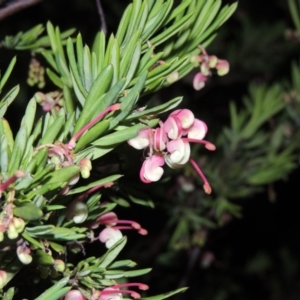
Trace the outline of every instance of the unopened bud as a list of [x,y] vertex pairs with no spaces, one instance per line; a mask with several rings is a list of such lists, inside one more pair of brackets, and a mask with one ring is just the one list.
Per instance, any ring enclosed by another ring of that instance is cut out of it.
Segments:
[[13,224],[17,232],[20,233],[24,230],[25,226],[25,223],[23,219],[14,217],[13,220]]
[[7,235],[9,239],[16,239],[18,236],[19,235],[13,223],[10,223],[7,230]]
[[59,272],[64,272],[65,268],[65,264],[64,261],[60,260],[61,259],[56,259],[54,262],[55,266],[54,264],[55,269]]
[[172,73],[166,77],[166,81],[170,84],[171,84],[177,81],[179,77],[179,75],[178,71],[176,71]]
[[90,177],[90,171],[88,169],[84,168],[82,169],[81,170],[81,174],[82,178],[86,179]]
[[8,278],[7,274],[4,270],[0,270],[0,289],[1,289],[7,284],[7,280]]
[[68,209],[66,218],[70,220],[71,219],[73,219],[74,223],[79,224],[85,221],[88,215],[88,209],[86,204],[81,202],[77,202],[77,200],[74,204],[73,202]]
[[27,265],[31,263],[32,261],[32,256],[30,254],[30,248],[22,246],[18,246],[17,251],[17,255],[19,259],[23,264]]
[[71,178],[68,182],[69,187],[70,186],[74,185],[79,181],[80,177],[80,176],[81,175],[77,174]]

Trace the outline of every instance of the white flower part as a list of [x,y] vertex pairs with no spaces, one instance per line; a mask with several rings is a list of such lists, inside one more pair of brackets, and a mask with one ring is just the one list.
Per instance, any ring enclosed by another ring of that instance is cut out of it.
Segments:
[[110,248],[123,237],[123,236],[120,230],[111,228],[112,227],[107,227],[100,232],[99,236],[99,240],[103,243],[105,243],[106,248]]
[[122,294],[121,293],[117,293],[118,290],[114,288],[108,287],[110,288],[105,288],[103,291],[103,292],[108,291],[116,291],[116,293],[104,294],[102,296],[100,291],[100,296],[99,300],[123,300]]
[[205,136],[208,130],[207,125],[202,121],[196,118],[193,124],[188,130],[188,138],[202,140]]
[[181,122],[182,127],[183,129],[187,129],[187,128],[191,127],[194,122],[195,118],[193,112],[188,109],[178,109],[180,110],[176,110],[170,114],[173,116],[175,116],[179,118]]
[[86,204],[81,202],[77,202],[75,205],[74,210],[74,214],[73,219],[74,223],[78,224],[83,223],[86,219],[88,215],[88,208]]
[[182,167],[185,163],[187,163],[190,157],[190,146],[188,142],[185,142],[181,139],[177,140],[170,141],[167,145],[167,149],[169,153],[165,156],[165,160],[168,166],[174,169]]
[[74,223],[79,224],[79,223],[83,223],[86,219],[88,215],[88,208],[86,204],[75,200],[74,202],[70,204],[67,210],[66,215],[66,219],[69,220],[73,219]]
[[145,160],[142,166],[140,173],[140,177],[143,182],[146,183],[157,181],[161,178],[164,172],[163,168],[161,168],[164,164],[164,160],[161,156],[157,155],[153,155]]
[[129,145],[138,150],[144,149],[145,148],[149,146],[150,142],[149,133],[150,135],[153,131],[153,129],[147,128],[139,131],[137,136],[134,138],[130,139],[127,141]]
[[80,177],[79,173],[75,175],[68,181],[68,185],[70,186],[74,185],[79,181]]
[[21,245],[17,247],[17,255],[19,259],[22,263],[26,265],[31,263],[32,261],[32,256],[30,254],[30,248],[26,247],[24,247]]

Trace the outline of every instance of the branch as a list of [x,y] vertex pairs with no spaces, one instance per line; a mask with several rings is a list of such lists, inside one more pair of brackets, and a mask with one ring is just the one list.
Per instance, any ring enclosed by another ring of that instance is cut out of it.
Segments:
[[6,7],[0,8],[0,21],[28,7],[36,4],[44,0],[16,0],[13,2],[9,2]]
[[103,31],[106,36],[107,33],[107,28],[104,12],[102,7],[101,2],[100,0],[96,0],[96,2],[98,13],[100,17],[101,26],[101,30]]

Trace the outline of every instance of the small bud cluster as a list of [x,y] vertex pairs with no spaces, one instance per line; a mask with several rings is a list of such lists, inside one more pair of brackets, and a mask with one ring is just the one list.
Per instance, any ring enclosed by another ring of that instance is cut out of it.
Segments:
[[199,66],[200,64],[200,72],[198,72],[194,77],[193,84],[194,90],[198,90],[202,89],[205,85],[205,84],[208,79],[212,74],[212,70],[216,70],[216,72],[219,76],[223,76],[227,74],[229,71],[229,65],[228,61],[221,59],[220,59],[213,55],[209,56],[204,48],[200,47],[202,54],[194,56],[191,61],[196,65],[194,66]]
[[44,67],[40,65],[40,63],[36,58],[32,58],[29,65],[29,69],[28,73],[27,84],[31,86],[37,85],[40,89],[44,88],[45,84],[45,79],[44,75],[45,73],[45,69]]
[[62,97],[62,93],[58,91],[54,91],[46,94],[39,92],[35,93],[34,97],[37,103],[41,105],[44,112],[48,112],[54,109],[57,111],[59,111],[63,105],[64,104],[64,100]]

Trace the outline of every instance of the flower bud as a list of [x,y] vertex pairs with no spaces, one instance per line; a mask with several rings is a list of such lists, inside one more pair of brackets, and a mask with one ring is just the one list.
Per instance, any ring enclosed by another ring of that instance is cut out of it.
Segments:
[[7,284],[7,280],[8,278],[7,274],[4,270],[0,270],[0,289],[1,289]]
[[57,258],[54,262],[54,266],[57,271],[60,272],[64,272],[65,268],[65,264],[62,260],[58,259]]
[[80,175],[78,174],[77,174],[71,178],[68,182],[68,185],[71,186],[75,185],[79,180],[80,179]]
[[17,232],[20,233],[24,230],[25,226],[25,223],[23,219],[14,217],[13,220],[13,224]]
[[13,223],[10,223],[7,230],[7,235],[9,239],[16,239],[18,236],[19,235]]
[[18,246],[17,251],[17,255],[19,259],[22,263],[26,265],[31,263],[32,259],[32,256],[30,254],[30,248],[22,246]]
[[79,224],[79,223],[83,223],[86,219],[88,215],[88,208],[86,204],[81,202],[76,201],[70,205],[68,209],[66,217],[68,220],[73,219],[74,223]]

